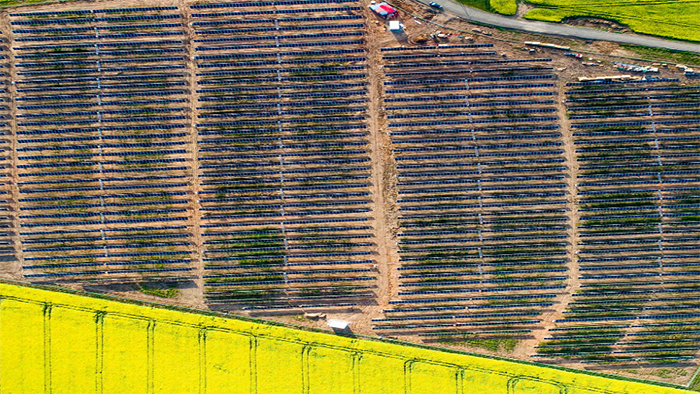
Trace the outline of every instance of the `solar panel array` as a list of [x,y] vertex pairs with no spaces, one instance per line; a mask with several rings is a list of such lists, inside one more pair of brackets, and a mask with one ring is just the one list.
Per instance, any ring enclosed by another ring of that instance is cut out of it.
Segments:
[[375,329],[423,336],[459,339],[462,335],[501,336],[524,336],[539,326],[541,314],[550,309],[556,296],[563,291],[567,275],[566,163],[556,113],[556,80],[548,59],[499,60],[487,45],[476,48],[465,47],[413,48],[405,56],[394,48],[385,56],[384,102],[396,163],[398,193],[400,274],[397,294],[382,318],[374,319]]
[[[370,103],[364,5],[357,0],[239,1],[178,6],[13,13],[9,17],[15,47],[13,68],[8,67],[6,39],[0,47],[0,126],[7,137],[2,142],[0,260],[14,260],[14,225],[22,252],[22,273],[28,280],[94,283],[115,281],[198,280],[208,306],[274,314],[316,310],[346,311],[374,303],[377,282],[373,184],[368,107],[380,105],[380,131],[389,133],[392,158],[382,164],[398,197],[398,282],[387,289],[390,304],[372,321],[375,332],[445,341],[476,337],[542,338],[533,357],[541,361],[623,365],[644,362],[659,366],[693,359],[700,346],[700,258],[700,119],[700,86],[674,79],[566,83],[567,120],[560,119],[559,82],[549,57],[504,58],[488,43],[380,49],[381,103]],[[560,124],[569,124],[577,162],[566,161]],[[563,306],[561,297],[571,283],[580,283]],[[576,196],[569,196],[570,174],[576,174]]]
[[205,301],[213,305],[237,305],[256,311],[304,308],[346,308],[373,296],[375,274],[372,268],[375,250],[373,231],[370,165],[367,123],[367,65],[361,8],[347,0],[335,2],[323,0],[310,8],[308,1],[242,2],[191,6],[197,8],[235,7],[236,13],[193,14],[198,103],[197,109],[199,198],[203,244]]
[[[700,164],[698,160],[700,124],[698,116],[700,85],[682,85],[676,80],[647,79],[613,84],[573,83],[567,93],[567,105],[577,157],[578,229],[580,239],[577,254],[580,287],[576,290],[563,315],[534,356],[543,360],[565,359],[584,363],[621,365],[653,362],[657,366],[692,359],[700,347],[700,321],[699,306],[700,260],[696,251],[700,242]],[[684,321],[680,330],[677,321]]]
[[193,277],[192,198],[189,94],[185,24],[176,7],[154,7],[141,9],[88,11],[76,17],[60,12],[21,13],[10,15],[15,41],[17,78],[15,82],[17,176],[20,235],[22,243],[24,276],[32,280],[137,281],[152,279],[188,279]]
[[0,215],[0,260],[5,264],[16,261],[15,244],[14,240],[16,236],[14,222],[14,208],[10,177],[12,173],[11,154],[12,149],[11,140],[11,129],[12,121],[10,111],[10,98],[9,89],[10,83],[8,49],[8,41],[3,32],[0,32],[0,132],[3,136],[0,140],[0,211],[3,211]]

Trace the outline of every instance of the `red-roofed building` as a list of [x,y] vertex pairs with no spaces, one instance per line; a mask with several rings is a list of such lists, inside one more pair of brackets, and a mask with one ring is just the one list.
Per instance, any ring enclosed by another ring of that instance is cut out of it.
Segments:
[[385,2],[377,4],[373,4],[369,6],[370,9],[380,16],[386,19],[393,17],[397,15],[397,10],[395,9]]

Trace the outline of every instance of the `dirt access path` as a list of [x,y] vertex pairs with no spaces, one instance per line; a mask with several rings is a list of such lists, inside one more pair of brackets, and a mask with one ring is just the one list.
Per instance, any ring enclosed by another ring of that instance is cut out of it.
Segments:
[[196,276],[195,282],[196,287],[180,288],[180,300],[201,309],[208,309],[204,301],[204,279],[203,244],[202,233],[200,225],[201,218],[200,207],[198,196],[200,188],[199,175],[198,144],[198,134],[196,126],[198,113],[197,106],[197,85],[195,56],[196,54],[194,42],[195,36],[194,29],[190,23],[192,10],[187,2],[182,0],[177,3],[183,16],[187,22],[186,27],[187,40],[186,47],[188,53],[187,68],[190,93],[190,150],[192,185],[190,190],[192,193],[190,201],[192,234],[192,241],[194,245],[192,260]]
[[367,40],[369,85],[368,90],[369,101],[368,108],[372,173],[372,189],[374,200],[374,210],[376,246],[377,253],[376,260],[378,279],[376,293],[377,306],[366,311],[372,318],[381,316],[381,310],[387,307],[389,300],[396,296],[398,276],[398,249],[397,240],[398,222],[396,176],[396,164],[394,160],[390,138],[387,131],[383,108],[382,93],[382,83],[383,77],[381,47],[385,46],[380,39],[372,39],[381,37],[384,29],[383,24],[376,24],[374,16],[366,14],[367,35],[371,38]]
[[[11,228],[6,231],[11,234],[10,239],[15,249],[15,259],[3,260],[0,264],[0,274],[14,280],[23,280],[21,269],[23,262],[23,257],[21,251],[19,235],[19,223],[18,218],[19,214],[16,203],[19,196],[19,191],[17,183],[17,159],[16,150],[17,139],[11,135],[17,135],[13,132],[8,138],[7,149],[8,181],[3,189],[7,191],[8,209],[7,214]],[[10,129],[16,130],[16,108],[13,104],[16,93],[15,86],[11,81],[16,81],[16,69],[12,60],[13,57],[9,55],[12,49],[13,43],[9,33],[12,29],[8,18],[2,17],[0,20],[0,31],[6,32],[4,41],[5,53],[9,56],[3,63],[7,64],[7,76],[5,79],[7,88],[7,92],[4,96],[8,101],[6,104],[8,108],[8,125]]]
[[[568,212],[568,242],[567,251],[568,257],[566,289],[561,292],[551,311],[543,313],[541,317],[542,322],[541,329],[533,331],[533,338],[523,341],[522,350],[533,355],[535,347],[548,335],[548,330],[556,326],[553,320],[562,319],[565,311],[575,292],[579,287],[578,254],[579,233],[577,229],[579,220],[577,194],[577,184],[578,164],[576,159],[574,139],[564,102],[566,98],[566,81],[559,79],[557,86],[557,115],[560,120],[560,128],[562,135],[563,148],[567,169],[566,208]],[[523,358],[524,354],[516,355]]]

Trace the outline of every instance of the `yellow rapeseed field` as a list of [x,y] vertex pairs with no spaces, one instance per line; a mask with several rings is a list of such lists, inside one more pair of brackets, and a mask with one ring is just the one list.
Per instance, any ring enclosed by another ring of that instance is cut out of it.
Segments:
[[250,321],[134,304],[10,284],[0,283],[0,393],[51,393],[55,394],[112,393],[136,394],[143,393],[177,393],[364,394],[384,393],[397,394],[470,394],[615,394],[619,393],[670,394],[688,392],[680,389],[614,379],[533,365],[372,340],[358,339]]
[[647,34],[692,41],[700,41],[700,29],[698,24],[700,19],[700,0],[594,0],[525,0],[526,3],[536,6],[525,15],[525,19],[532,19],[555,22],[559,22],[567,18],[600,18],[617,22],[638,33]]

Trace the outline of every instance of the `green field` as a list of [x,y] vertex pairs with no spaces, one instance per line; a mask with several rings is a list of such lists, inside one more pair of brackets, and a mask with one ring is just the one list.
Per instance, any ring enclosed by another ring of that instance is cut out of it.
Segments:
[[46,0],[0,0],[0,7],[6,7],[22,5],[27,5],[39,3],[44,3],[49,2]]
[[517,4],[516,0],[456,0],[459,2],[468,6],[480,9],[505,15],[514,15],[517,11]]
[[625,26],[638,33],[648,34],[689,41],[700,41],[700,0],[524,0],[530,4],[538,6],[526,14],[524,18],[555,22],[560,22],[566,18],[579,17],[594,17],[614,21]]

